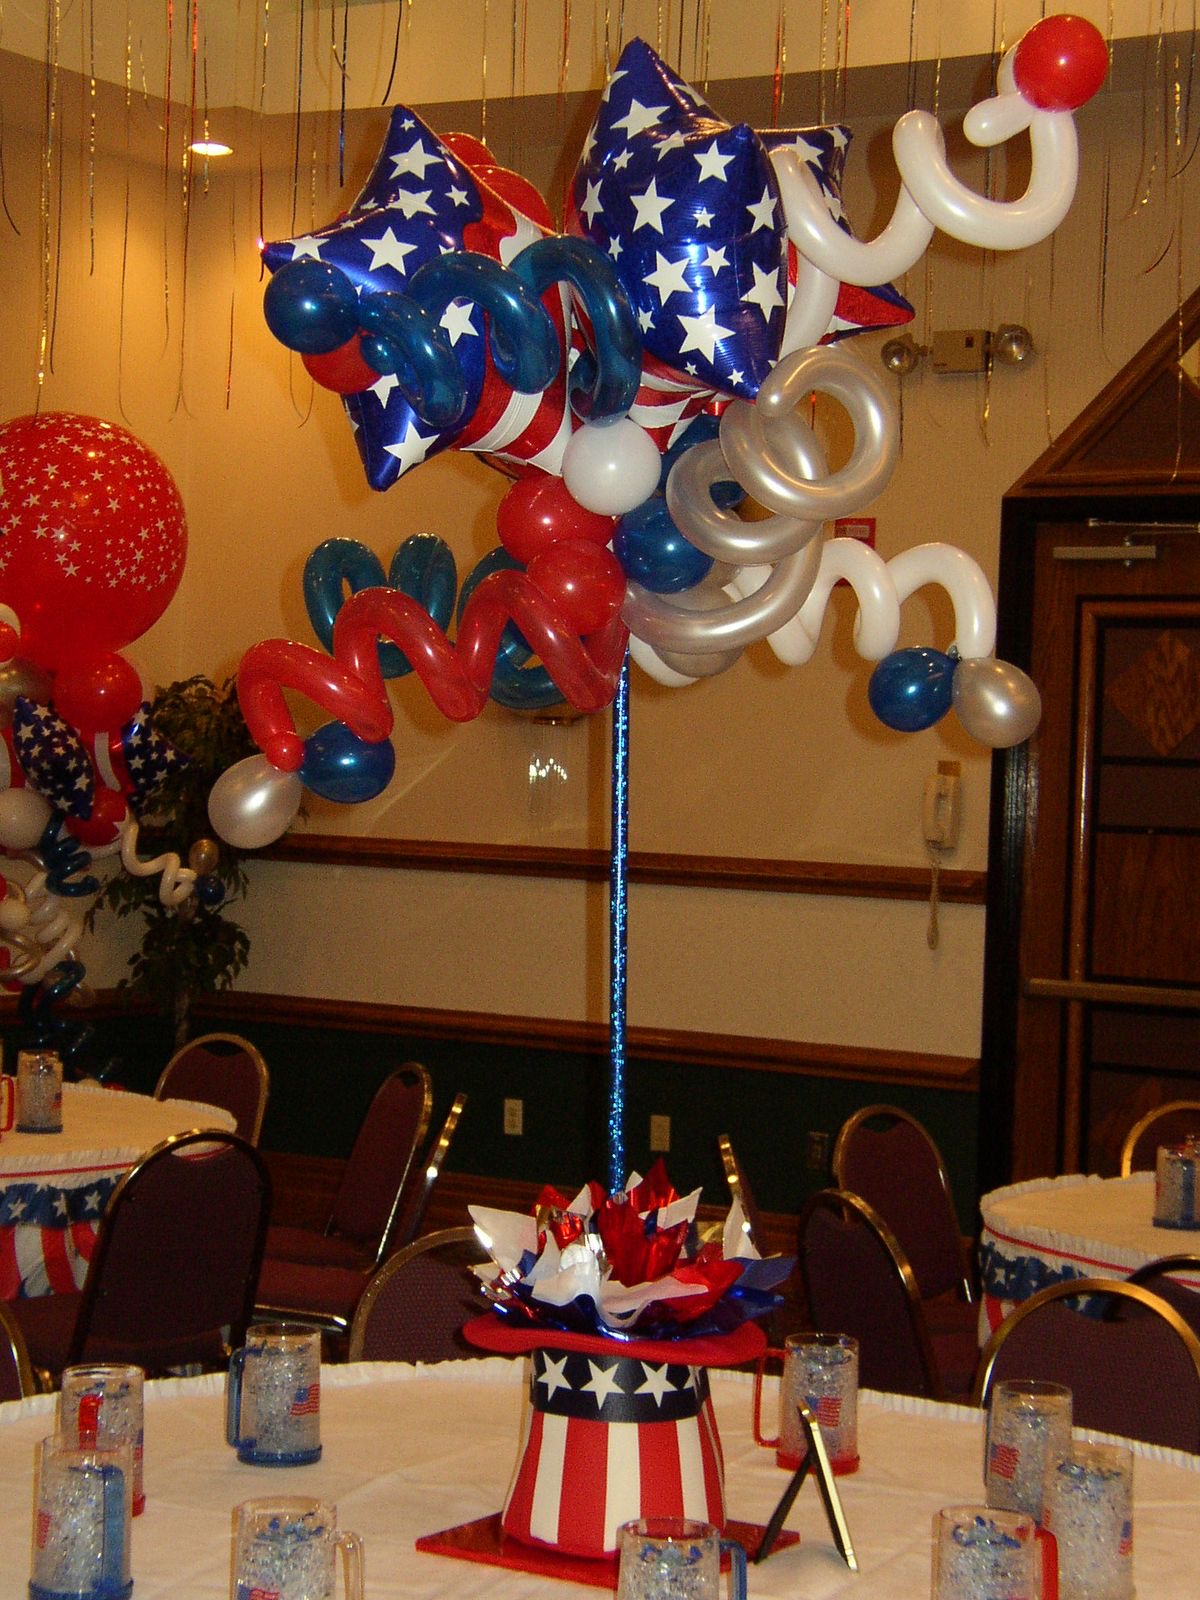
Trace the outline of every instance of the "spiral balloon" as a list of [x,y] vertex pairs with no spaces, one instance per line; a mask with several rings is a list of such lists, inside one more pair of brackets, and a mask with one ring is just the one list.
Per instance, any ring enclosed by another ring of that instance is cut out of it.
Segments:
[[192,895],[198,874],[190,867],[184,866],[177,852],[168,851],[148,860],[137,855],[139,824],[131,817],[121,827],[119,847],[122,866],[134,876],[145,877],[160,873],[159,900],[164,907],[178,907]]

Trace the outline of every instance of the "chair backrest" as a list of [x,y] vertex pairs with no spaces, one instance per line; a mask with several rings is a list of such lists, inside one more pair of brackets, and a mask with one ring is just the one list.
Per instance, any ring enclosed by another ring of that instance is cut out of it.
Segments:
[[1155,1169],[1158,1146],[1182,1143],[1188,1135],[1200,1133],[1200,1102],[1182,1100],[1165,1103],[1151,1110],[1136,1121],[1125,1136],[1120,1153],[1120,1175],[1127,1176],[1134,1171]]
[[251,1042],[235,1034],[213,1033],[191,1040],[171,1057],[156,1084],[154,1095],[156,1099],[179,1098],[215,1105],[227,1110],[236,1118],[235,1131],[254,1145],[258,1142],[269,1093],[269,1074],[264,1058]]
[[867,1200],[896,1236],[912,1267],[921,1297],[928,1298],[956,1290],[968,1301],[972,1298],[971,1282],[946,1168],[938,1148],[921,1123],[901,1109],[887,1105],[871,1105],[850,1116],[839,1131],[832,1158],[834,1184]]
[[354,1242],[373,1253],[377,1264],[382,1259],[414,1155],[425,1139],[432,1108],[432,1091],[428,1074],[422,1065],[409,1061],[392,1072],[378,1088],[360,1126],[345,1166],[326,1231]]
[[724,1172],[731,1198],[740,1204],[751,1242],[761,1255],[766,1253],[765,1237],[761,1216],[753,1192],[735,1153],[728,1134],[718,1134],[718,1145]]
[[388,1360],[434,1362],[488,1354],[467,1344],[461,1333],[462,1324],[481,1309],[479,1287],[469,1268],[490,1259],[471,1226],[432,1232],[395,1254],[374,1274],[358,1303],[351,1328],[348,1355],[350,1360]]
[[5,1303],[0,1300],[0,1401],[16,1400],[30,1396],[36,1392],[36,1385],[23,1332]]
[[913,1272],[897,1240],[870,1204],[858,1196],[842,1190],[822,1190],[809,1199],[799,1217],[799,1260],[813,1330],[848,1334],[858,1339],[860,1384],[881,1390],[942,1398],[942,1388]]
[[[1077,1426],[1200,1453],[1200,1341],[1170,1304],[1143,1288],[1120,1279],[1067,1279],[1043,1289],[1018,1306],[994,1332],[981,1358],[974,1399],[985,1405],[993,1383],[1002,1378],[1030,1378],[1064,1383],[1072,1389],[1074,1422]],[[1082,1295],[1118,1297],[1142,1314],[1115,1319],[1084,1314],[1066,1303]]]
[[413,1162],[401,1195],[394,1221],[385,1241],[385,1253],[389,1254],[410,1244],[417,1238],[427,1212],[433,1189],[441,1172],[467,1100],[466,1092],[459,1092],[455,1096],[446,1118],[420,1163]]
[[1200,1339],[1200,1292],[1176,1280],[1172,1275],[1177,1272],[1186,1272],[1194,1279],[1200,1277],[1200,1253],[1178,1253],[1156,1259],[1144,1264],[1129,1275],[1126,1282],[1148,1289],[1174,1308],[1196,1335]]
[[163,1140],[126,1173],[111,1195],[100,1226],[85,1282],[68,1361],[134,1362],[154,1371],[190,1363],[215,1364],[242,1342],[253,1308],[271,1201],[271,1181],[261,1156],[246,1139],[221,1130],[195,1130]]

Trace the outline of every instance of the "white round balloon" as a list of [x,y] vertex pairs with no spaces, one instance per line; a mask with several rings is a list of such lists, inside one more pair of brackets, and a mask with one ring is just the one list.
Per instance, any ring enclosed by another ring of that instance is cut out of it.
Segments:
[[51,815],[51,805],[35,790],[27,786],[0,791],[0,846],[12,850],[33,849],[38,843]]
[[286,831],[299,809],[303,786],[297,774],[280,771],[262,754],[242,759],[220,775],[209,794],[208,812],[214,831],[235,849],[258,849],[272,843]]
[[657,490],[661,471],[661,456],[652,438],[639,425],[626,416],[615,421],[585,424],[575,432],[563,452],[562,477],[567,488],[577,503],[600,515],[621,516],[642,504]]

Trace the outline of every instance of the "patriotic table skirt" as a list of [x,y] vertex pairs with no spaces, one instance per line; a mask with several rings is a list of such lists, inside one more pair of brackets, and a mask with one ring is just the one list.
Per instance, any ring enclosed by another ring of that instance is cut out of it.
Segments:
[[[501,1517],[504,1533],[527,1544],[543,1545],[570,1555],[597,1558],[615,1553],[620,1524],[644,1516],[686,1516],[724,1529],[726,1520],[723,1458],[705,1368],[754,1358],[765,1342],[760,1329],[749,1323],[734,1334],[707,1340],[618,1342],[584,1335],[560,1335],[562,1345],[548,1329],[531,1335],[522,1330],[506,1348],[531,1353],[529,1395],[515,1469]],[[497,1319],[477,1318],[466,1328],[467,1337],[489,1349],[500,1348],[508,1331]]]
[[126,1168],[116,1170],[64,1172],[24,1180],[8,1178],[0,1191],[0,1299],[32,1298],[49,1294],[71,1292],[82,1287],[94,1247],[99,1223],[109,1197]]

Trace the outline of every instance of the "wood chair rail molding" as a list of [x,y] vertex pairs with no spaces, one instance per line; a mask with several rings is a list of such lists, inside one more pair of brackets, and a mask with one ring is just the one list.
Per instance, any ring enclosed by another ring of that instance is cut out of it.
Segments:
[[[420,870],[515,876],[570,878],[601,882],[609,876],[609,855],[600,849],[487,844],[294,833],[260,853],[269,860],[402,870]],[[659,853],[632,851],[628,860],[629,881],[687,888],[710,888],[894,899],[928,900],[929,868]],[[939,875],[939,894],[944,902],[983,905],[986,899],[986,871],[947,869]]]
[[[283,996],[232,990],[195,999],[192,1012],[196,1019],[220,1019],[227,1024],[272,1024],[346,1032],[377,1033],[603,1056],[610,1046],[607,1023]],[[627,1029],[627,1054],[633,1059],[668,1061],[744,1071],[760,1071],[975,1092],[978,1081],[978,1058],[640,1027]]]

